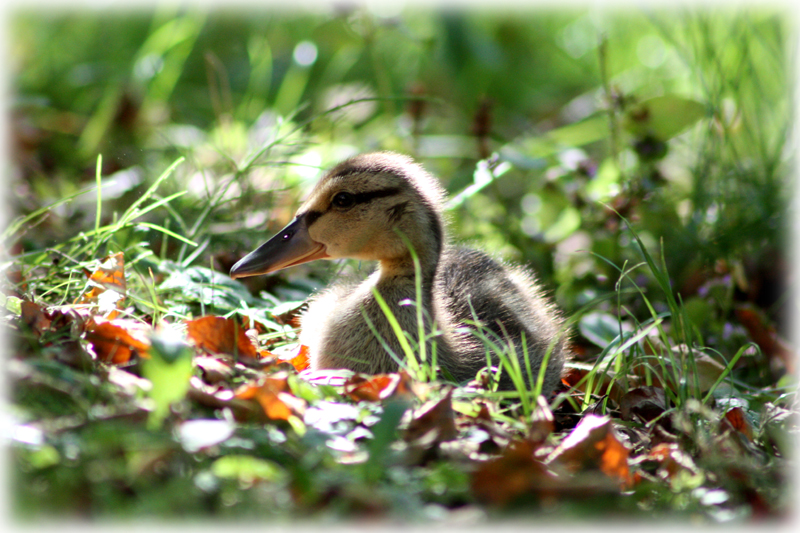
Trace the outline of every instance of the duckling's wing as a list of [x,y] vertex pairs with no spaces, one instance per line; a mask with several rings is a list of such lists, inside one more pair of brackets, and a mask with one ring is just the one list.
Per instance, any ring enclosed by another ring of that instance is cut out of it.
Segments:
[[[528,351],[534,372],[538,372],[538,367],[548,349],[552,349],[548,366],[545,390],[551,390],[557,382],[563,367],[566,339],[563,320],[550,300],[545,297],[541,288],[526,270],[504,266],[482,252],[465,248],[451,247],[446,250],[442,257],[436,279],[436,289],[456,328],[466,326],[473,331],[479,327],[483,335],[503,349],[513,342],[518,357],[522,357],[522,333],[524,332]],[[480,350],[486,352],[485,343],[477,343]]]

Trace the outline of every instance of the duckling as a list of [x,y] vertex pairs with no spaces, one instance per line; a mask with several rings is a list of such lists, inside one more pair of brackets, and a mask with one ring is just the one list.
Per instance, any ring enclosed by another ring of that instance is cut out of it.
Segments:
[[[528,271],[503,265],[482,252],[449,244],[443,214],[445,191],[435,178],[409,157],[389,152],[361,154],[336,165],[321,178],[297,212],[293,221],[271,239],[236,263],[230,271],[233,279],[269,273],[314,260],[348,258],[378,262],[378,268],[363,282],[341,282],[313,296],[306,312],[301,317],[300,342],[308,347],[312,370],[340,368],[371,374],[397,371],[404,351],[374,294],[375,288],[394,314],[403,331],[417,339],[418,322],[415,267],[411,249],[418,258],[425,332],[437,332],[425,345],[429,359],[434,349],[438,365],[457,382],[472,380],[487,363],[487,350],[494,366],[499,365],[498,349],[517,356],[525,373],[523,354],[526,349],[534,378],[548,350],[550,354],[544,376],[543,393],[548,394],[557,386],[568,351],[564,320]],[[500,388],[514,387],[506,372],[501,372]]]

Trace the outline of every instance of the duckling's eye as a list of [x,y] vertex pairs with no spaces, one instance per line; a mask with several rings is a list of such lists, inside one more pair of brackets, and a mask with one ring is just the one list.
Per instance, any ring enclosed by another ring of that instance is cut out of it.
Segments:
[[339,192],[333,197],[332,201],[332,205],[338,208],[346,209],[351,207],[356,204],[356,199],[354,194],[346,192]]

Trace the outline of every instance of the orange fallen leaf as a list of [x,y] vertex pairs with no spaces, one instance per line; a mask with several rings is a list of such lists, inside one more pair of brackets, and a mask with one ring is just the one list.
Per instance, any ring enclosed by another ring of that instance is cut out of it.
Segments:
[[344,392],[354,400],[359,401],[363,400],[370,401],[380,401],[382,393],[397,382],[399,376],[391,374],[380,374],[368,378],[360,374],[356,374],[346,381],[344,385]]
[[254,399],[259,403],[269,419],[276,420],[286,420],[295,413],[301,415],[305,409],[305,402],[289,393],[287,380],[285,376],[276,374],[265,378],[256,384],[245,384],[238,389],[235,394],[236,398],[247,400]]
[[599,462],[599,467],[602,472],[611,478],[616,478],[624,485],[629,487],[633,482],[628,464],[629,450],[618,440],[613,432],[607,432],[605,438],[595,444],[595,448],[602,453]]
[[187,322],[187,337],[192,340],[198,348],[212,354],[224,354],[237,355],[241,357],[257,358],[258,354],[256,348],[247,336],[243,327],[233,319],[214,316],[206,316]]
[[597,468],[609,477],[618,480],[625,486],[630,486],[633,482],[628,463],[629,451],[619,440],[616,436],[611,420],[607,417],[592,415],[587,415],[581,421],[556,449],[547,458],[548,465],[554,462],[561,463],[574,472]]
[[121,309],[126,295],[126,282],[124,270],[124,254],[120,252],[105,258],[102,264],[91,274],[85,271],[89,279],[87,286],[89,290],[78,298],[74,303],[78,305],[84,304],[97,305],[100,314],[107,318],[112,319],[118,317],[118,310]]
[[282,401],[278,394],[269,390],[259,389],[256,394],[256,399],[262,407],[269,418],[275,420],[287,420],[292,415],[291,411],[286,403]]
[[128,319],[116,319],[110,320],[100,317],[95,317],[87,320],[85,338],[92,346],[99,360],[116,364],[123,364],[129,362],[134,353],[142,357],[148,357],[147,352],[150,346],[149,336],[153,328],[147,324]]
[[727,423],[730,427],[746,436],[748,440],[753,441],[753,436],[751,426],[747,420],[741,407],[734,407],[725,413],[722,423],[723,427]]
[[361,374],[356,374],[346,381],[344,385],[344,393],[357,401],[365,400],[368,401],[379,401],[397,395],[411,394],[411,379],[407,372],[401,371],[402,372],[387,374],[378,374],[373,376],[367,377]]
[[472,492],[479,501],[496,506],[502,506],[507,504],[527,493],[545,495],[557,489],[561,484],[558,478],[552,474],[542,462],[534,457],[536,446],[528,440],[512,441],[499,457],[482,463],[472,475],[470,484]]
[[299,372],[300,372],[310,367],[310,363],[308,355],[309,350],[308,346],[304,345],[300,345],[297,355],[285,361],[289,363]]
[[688,454],[680,449],[677,443],[660,443],[653,447],[647,455],[645,459],[656,462],[659,465],[657,475],[663,479],[671,479],[677,475],[680,471],[686,471],[693,475],[697,474],[698,470],[694,462]]

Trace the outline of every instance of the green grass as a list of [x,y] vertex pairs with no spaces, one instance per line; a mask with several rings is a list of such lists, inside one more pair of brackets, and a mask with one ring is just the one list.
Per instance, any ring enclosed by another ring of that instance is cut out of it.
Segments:
[[[774,348],[758,332],[787,337],[791,287],[777,267],[785,258],[790,183],[789,25],[779,11],[695,10],[678,13],[535,13],[530,15],[406,12],[391,22],[359,9],[343,16],[257,12],[248,17],[164,8],[135,15],[15,12],[9,27],[16,61],[13,134],[19,135],[8,198],[16,213],[2,232],[2,299],[12,433],[9,467],[10,508],[16,519],[36,524],[40,519],[173,519],[341,520],[371,517],[415,523],[545,516],[568,520],[602,517],[720,523],[784,518],[791,508],[797,381]],[[417,331],[394,331],[403,351],[394,355],[412,378],[381,402],[357,396],[346,371],[311,380],[290,367],[223,354],[205,357],[185,339],[185,321],[208,315],[233,318],[270,351],[293,356],[298,334],[287,312],[344,270],[361,274],[365,264],[314,264],[241,283],[226,276],[232,262],[284,225],[319,171],[353,152],[381,148],[411,153],[440,177],[453,198],[448,213],[454,238],[531,267],[568,317],[576,353],[564,386],[548,399],[540,397],[543,373],[533,374],[529,356],[478,327],[476,332],[516,390],[453,388],[446,375],[436,375],[436,331],[426,331],[422,306],[416,306]],[[77,303],[92,285],[86,278],[116,251],[124,253],[126,289],[118,319],[148,330],[154,355],[117,366],[98,360],[87,330],[101,303]],[[492,97],[491,160],[479,160],[472,130],[483,95]],[[624,444],[633,485],[624,485],[597,449],[615,449],[614,440]],[[308,68],[292,62],[292,52],[300,41],[314,41],[318,60]],[[478,482],[494,472],[518,492],[485,492]],[[735,314],[746,304],[763,329],[749,329]],[[358,82],[371,89],[349,101],[334,98]],[[174,367],[169,353],[192,355],[192,366]],[[269,418],[265,406],[276,397],[284,416]],[[578,438],[581,422],[607,432]]]

